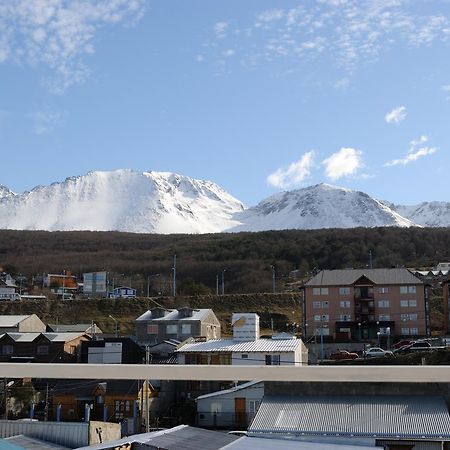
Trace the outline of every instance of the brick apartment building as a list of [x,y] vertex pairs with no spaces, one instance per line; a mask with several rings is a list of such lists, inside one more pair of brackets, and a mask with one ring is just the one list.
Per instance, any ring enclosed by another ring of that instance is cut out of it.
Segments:
[[378,339],[390,339],[401,336],[414,337],[427,335],[427,309],[424,283],[407,269],[401,268],[392,268],[388,269],[361,269],[323,270],[305,284],[304,327],[306,336],[329,336],[338,341]]

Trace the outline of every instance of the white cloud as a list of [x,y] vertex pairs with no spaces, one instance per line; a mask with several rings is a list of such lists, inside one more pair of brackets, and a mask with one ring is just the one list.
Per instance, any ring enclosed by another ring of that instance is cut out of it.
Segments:
[[362,155],[362,151],[352,148],[341,148],[339,151],[333,154],[322,162],[325,167],[325,173],[327,177],[332,180],[337,180],[345,176],[352,175],[356,173],[358,169],[363,168]]
[[310,151],[302,155],[302,156],[299,160],[291,164],[286,168],[280,168],[278,169],[267,177],[267,182],[273,186],[280,188],[285,188],[299,184],[309,176],[314,163],[314,151]]
[[[289,59],[295,65],[306,63],[312,58],[319,58],[346,71],[344,75],[353,74],[358,65],[370,63],[377,59],[382,53],[394,47],[428,46],[436,42],[446,44],[450,43],[450,16],[439,13],[438,2],[430,2],[430,6],[426,11],[409,0],[321,0],[314,2],[301,2],[293,8],[263,9],[256,13],[252,22],[240,24],[240,29],[245,29],[248,39],[241,42],[247,55],[249,67],[254,67],[256,63],[260,65],[273,62],[281,58]],[[226,23],[225,29],[215,30],[216,36],[223,39],[224,48],[229,47],[228,38],[232,40],[239,31]],[[221,49],[214,48],[217,53],[220,57]]]
[[404,106],[400,106],[395,108],[386,114],[384,118],[385,120],[388,124],[393,124],[391,123],[397,124],[401,122],[406,118],[407,114],[406,108]]
[[200,63],[202,63],[204,60],[204,56],[201,54],[197,54],[195,58],[196,61]]
[[443,85],[442,88],[443,91],[447,93],[447,95],[446,100],[450,100],[450,85]]
[[40,135],[48,133],[52,131],[57,127],[63,124],[67,113],[62,112],[54,111],[47,107],[42,109],[37,110],[30,115],[34,121],[34,130],[36,134]]
[[228,24],[228,23],[224,21],[219,21],[221,22],[217,22],[214,26],[214,31],[217,38],[224,38],[226,35],[227,30],[229,25]]
[[228,49],[224,51],[223,50],[222,55],[225,57],[230,57],[234,55],[235,54],[235,50],[233,49]]
[[404,158],[395,159],[387,162],[384,166],[389,167],[399,165],[406,165],[417,160],[422,157],[433,154],[437,151],[437,147],[420,146],[425,143],[429,140],[427,136],[423,135],[416,139],[411,141],[411,145],[409,150]]
[[146,0],[17,0],[0,2],[0,62],[11,61],[49,68],[54,77],[48,84],[54,91],[61,92],[71,85],[85,80],[89,72],[84,61],[84,56],[95,52],[93,43],[101,27],[122,22],[132,23],[141,18],[145,10]]

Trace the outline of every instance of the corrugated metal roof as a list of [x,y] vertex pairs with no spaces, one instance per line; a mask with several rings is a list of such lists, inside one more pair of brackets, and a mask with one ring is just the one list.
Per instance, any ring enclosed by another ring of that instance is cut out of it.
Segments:
[[271,450],[275,449],[280,450],[358,450],[374,448],[375,449],[380,449],[380,447],[364,445],[337,444],[331,443],[315,442],[292,440],[272,438],[261,438],[244,436],[238,440],[226,446],[221,450]]
[[163,317],[152,317],[152,312],[153,311],[149,310],[137,318],[136,321],[164,321],[183,320],[187,321],[198,320],[203,320],[207,315],[207,314],[212,312],[212,309],[192,309],[192,316],[188,317],[181,317],[179,310],[174,310],[165,310],[169,312]]
[[252,381],[245,383],[241,384],[229,389],[222,390],[208,394],[203,395],[199,396],[196,400],[200,400],[212,397],[221,396],[236,392],[250,387],[254,387],[259,384],[263,385],[263,381]]
[[222,432],[218,432],[192,427],[185,425],[181,425],[170,429],[147,433],[140,434],[126,437],[119,440],[107,443],[78,448],[77,450],[103,450],[118,447],[123,444],[136,443],[147,444],[152,447],[161,448],[168,450],[218,450],[240,438]]
[[444,399],[438,396],[308,396],[296,397],[280,396],[264,397],[256,416],[248,430],[252,433],[272,433],[318,435],[345,435],[383,437],[450,437],[450,417]]
[[35,332],[24,332],[22,333],[5,333],[0,336],[0,338],[6,335],[10,336],[15,342],[33,342],[37,338],[42,335],[46,337],[49,341],[56,342],[67,342],[74,339],[84,335],[86,333],[51,333],[43,332],[45,333]]
[[[38,439],[28,437],[28,436],[19,435],[7,438],[5,440],[18,446],[21,448],[29,450],[70,450],[69,448],[54,444]],[[0,449],[3,449],[2,444],[0,442]]]
[[24,320],[32,316],[30,315],[0,315],[0,327],[12,327],[16,326]]
[[275,339],[258,339],[254,341],[249,341],[243,342],[231,340],[225,340],[220,339],[203,342],[188,343],[179,348],[176,352],[184,353],[191,352],[275,352],[292,352],[302,346],[303,344],[301,339]]
[[351,285],[361,277],[365,276],[376,284],[383,284],[387,285],[398,284],[423,284],[422,281],[408,270],[404,268],[383,268],[379,269],[355,269],[333,270],[323,270],[306,283],[306,286],[328,286]]

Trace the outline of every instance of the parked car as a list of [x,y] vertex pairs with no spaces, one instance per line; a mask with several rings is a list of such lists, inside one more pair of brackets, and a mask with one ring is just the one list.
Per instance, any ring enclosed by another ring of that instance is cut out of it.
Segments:
[[355,359],[359,357],[357,353],[350,352],[346,350],[338,350],[338,351],[331,354],[330,357],[331,360],[351,360]]
[[393,354],[393,352],[388,350],[385,350],[381,348],[377,347],[373,347],[368,349],[364,352],[364,356],[367,357],[375,357],[388,356],[392,356]]

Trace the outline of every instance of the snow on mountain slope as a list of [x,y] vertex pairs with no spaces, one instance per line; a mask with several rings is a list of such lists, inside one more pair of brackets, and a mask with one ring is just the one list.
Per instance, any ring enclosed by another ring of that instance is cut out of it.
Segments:
[[15,195],[10,189],[3,185],[0,185],[0,200],[7,197],[10,197]]
[[423,202],[417,205],[396,205],[388,204],[392,209],[401,215],[418,224],[427,227],[450,227],[450,202],[441,202],[433,201],[431,202]]
[[356,227],[396,226],[404,227],[415,226],[416,224],[398,214],[387,206],[364,193],[325,184],[320,184],[302,189],[277,194],[262,201],[256,206],[234,216],[241,224],[227,231],[255,231],[289,229],[351,228]]
[[142,173],[129,170],[117,170],[110,172],[91,172],[83,176],[69,178],[60,183],[54,183],[46,187],[40,186],[22,194],[0,196],[0,228],[12,229],[68,230],[112,230],[148,233],[201,233],[218,232],[239,223],[232,219],[233,214],[245,209],[241,203],[214,183],[165,172],[146,172]]

